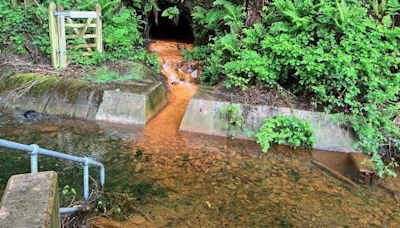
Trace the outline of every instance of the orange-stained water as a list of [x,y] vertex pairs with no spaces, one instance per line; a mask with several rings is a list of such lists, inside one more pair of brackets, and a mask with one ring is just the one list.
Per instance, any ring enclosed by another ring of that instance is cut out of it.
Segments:
[[[173,41],[158,41],[150,44],[150,50],[158,54],[162,66],[161,70],[168,80],[169,104],[144,128],[144,135],[135,142],[121,140],[117,136],[122,130],[115,131],[110,127],[91,122],[66,119],[47,119],[35,121],[15,118],[0,111],[0,138],[28,144],[36,143],[44,148],[93,157],[104,163],[106,170],[106,180],[107,208],[103,214],[94,212],[84,215],[97,217],[89,220],[92,227],[102,228],[107,227],[372,227],[400,227],[400,205],[395,199],[399,199],[400,194],[390,194],[377,187],[362,186],[357,189],[322,171],[311,162],[310,150],[296,150],[281,146],[274,147],[266,154],[262,154],[258,145],[252,142],[197,135],[183,135],[178,130],[181,121],[190,98],[196,91],[196,85],[188,82],[187,77],[178,77],[179,67],[186,68],[179,50],[192,45]],[[17,153],[0,149],[0,196],[10,175],[29,171],[29,156],[23,156]],[[56,170],[59,174],[59,181],[61,190],[66,184],[81,190],[82,169],[60,161],[40,158],[40,170]],[[335,166],[342,165],[342,160],[327,156],[326,152],[321,152],[321,158]],[[399,193],[400,181],[395,181],[386,184]],[[61,204],[66,207],[70,201],[61,194]]]
[[195,135],[182,135],[178,130],[190,98],[196,91],[197,85],[179,81],[177,70],[182,64],[183,59],[179,49],[183,47],[192,48],[192,45],[173,41],[157,40],[150,45],[149,50],[158,54],[163,75],[168,79],[169,92],[168,98],[170,104],[145,126],[144,137],[137,144],[150,159],[146,162],[140,161],[132,165],[136,171],[141,170],[141,178],[154,178],[158,184],[171,189],[167,198],[149,203],[140,207],[140,213],[133,214],[126,222],[118,222],[103,217],[92,222],[94,227],[266,227],[339,227],[347,226],[364,227],[369,225],[395,227],[400,225],[399,211],[392,197],[381,191],[373,192],[361,189],[353,189],[332,176],[326,174],[311,164],[310,151],[292,150],[286,147],[276,147],[266,156],[259,157],[260,149],[255,143]]
[[176,139],[179,135],[178,129],[185,112],[188,102],[197,89],[196,85],[192,83],[181,81],[177,78],[179,65],[184,61],[178,46],[184,46],[189,49],[193,46],[190,44],[174,41],[169,41],[157,40],[150,44],[149,50],[157,54],[158,55],[162,73],[167,80],[169,89],[168,98],[169,104],[153,119],[150,122],[145,128],[145,138],[141,144],[144,148],[148,148],[151,151],[158,151],[164,147],[169,147],[177,143]]

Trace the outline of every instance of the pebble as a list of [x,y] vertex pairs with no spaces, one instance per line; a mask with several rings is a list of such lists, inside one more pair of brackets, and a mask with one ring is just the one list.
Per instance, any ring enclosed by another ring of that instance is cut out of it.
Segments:
[[142,224],[146,222],[146,219],[144,217],[137,215],[133,215],[135,216],[131,216],[129,219],[130,222],[134,224],[138,225]]
[[238,163],[234,162],[232,162],[231,165],[232,168],[238,168],[239,167]]
[[226,187],[232,190],[236,190],[237,188],[238,187],[233,184],[229,184],[227,185],[226,186]]
[[221,171],[221,167],[217,166],[213,166],[209,168],[209,172],[214,173],[220,172]]
[[138,172],[142,170],[142,165],[143,167],[142,163],[139,162],[139,164],[138,162],[135,168],[135,172]]

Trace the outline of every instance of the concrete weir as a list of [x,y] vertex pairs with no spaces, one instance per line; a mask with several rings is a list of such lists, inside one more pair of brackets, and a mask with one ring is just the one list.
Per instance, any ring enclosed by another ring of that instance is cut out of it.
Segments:
[[[333,122],[331,116],[325,113],[308,111],[301,110],[284,107],[272,107],[264,105],[255,105],[250,108],[249,114],[245,117],[245,124],[246,128],[239,131],[236,137],[240,139],[255,140],[255,137],[249,137],[247,132],[251,131],[256,132],[262,124],[264,119],[268,117],[272,117],[277,115],[294,116],[310,122],[313,127],[313,131],[316,138],[314,149],[341,152],[349,152],[358,153],[359,151],[354,148],[355,139],[351,132],[341,127],[340,124]],[[224,105],[233,104],[225,100],[212,91],[205,88],[200,88],[197,93],[190,101],[183,119],[180,126],[180,131],[185,132],[196,133],[220,136],[228,136],[228,132],[224,127],[226,121],[221,117],[220,110]],[[243,111],[243,104],[237,103],[240,107],[239,116]]]
[[[122,124],[129,124],[144,125],[163,108],[167,105],[166,89],[162,81],[146,79],[141,80],[129,81],[118,84],[113,83],[109,84],[97,84],[77,79],[65,79],[57,77],[35,74],[17,74],[7,78],[0,83],[0,106],[13,109],[23,110],[33,110],[37,112],[66,117],[108,122]],[[18,94],[23,88],[28,86],[32,86],[29,91],[20,96]]]

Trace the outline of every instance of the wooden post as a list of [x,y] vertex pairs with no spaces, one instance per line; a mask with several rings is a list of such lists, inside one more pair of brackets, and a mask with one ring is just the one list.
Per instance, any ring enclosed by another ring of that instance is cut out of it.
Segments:
[[51,45],[51,61],[54,68],[57,69],[59,68],[59,61],[58,54],[59,48],[58,43],[59,43],[58,39],[57,20],[54,14],[56,10],[56,6],[54,2],[49,3],[49,14],[48,12],[49,20],[49,33]]
[[[59,68],[61,68],[62,69],[67,67],[67,57],[66,42],[65,23],[65,16],[60,16],[59,14],[58,18],[58,22],[59,48]],[[63,11],[63,8],[59,6],[58,11]]]
[[96,38],[95,40],[96,44],[96,48],[99,53],[102,53],[103,51],[103,46],[102,29],[101,7],[100,4],[96,4]]

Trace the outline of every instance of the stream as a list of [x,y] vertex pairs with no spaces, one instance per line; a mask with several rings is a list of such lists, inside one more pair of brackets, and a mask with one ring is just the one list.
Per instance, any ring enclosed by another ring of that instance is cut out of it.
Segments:
[[[157,40],[150,45],[150,51],[157,53],[162,67],[161,72],[167,77],[169,90],[168,96],[169,104],[143,129],[133,129],[137,134],[130,134],[132,129],[127,129],[127,137],[121,137],[118,132],[93,122],[49,117],[33,120],[25,119],[19,114],[4,111],[0,112],[0,138],[28,144],[36,143],[42,147],[69,153],[90,156],[104,163],[106,168],[106,190],[108,194],[109,204],[107,210],[99,212],[107,215],[88,219],[92,227],[291,227],[363,227],[371,225],[381,227],[400,227],[400,214],[399,205],[390,194],[379,188],[364,186],[360,188],[355,188],[344,183],[311,164],[311,150],[295,150],[285,146],[275,146],[266,154],[262,154],[258,145],[252,142],[200,135],[181,134],[178,129],[190,97],[197,91],[197,86],[189,80],[181,81],[176,69],[183,61],[179,48],[183,45],[188,49],[192,45],[173,41]],[[62,190],[67,186],[75,188],[79,195],[82,188],[81,168],[70,163],[51,158],[40,157],[39,170],[54,170],[59,172],[59,185]],[[13,174],[29,172],[29,156],[13,151],[0,149],[0,189],[4,189],[8,179]],[[95,169],[91,169],[92,180],[91,185],[95,185],[96,175]],[[61,206],[70,203],[70,198],[63,196]]]

